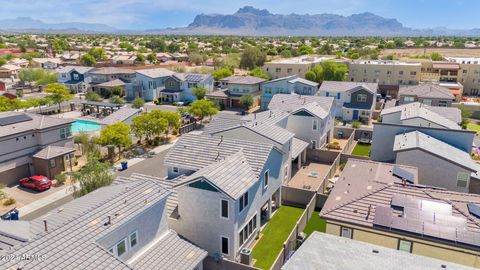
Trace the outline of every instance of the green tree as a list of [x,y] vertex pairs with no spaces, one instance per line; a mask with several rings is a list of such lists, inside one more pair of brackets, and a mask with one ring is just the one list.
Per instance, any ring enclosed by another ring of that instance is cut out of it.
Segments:
[[100,135],[96,141],[101,145],[114,147],[118,147],[119,153],[121,152],[121,147],[125,148],[131,146],[131,139],[129,134],[131,130],[128,124],[122,122],[118,122],[107,126],[101,129]]
[[140,53],[137,53],[136,58],[137,56],[136,60],[137,62],[141,62],[141,63],[145,62],[146,59],[144,55]]
[[167,121],[167,127],[165,130],[165,134],[167,139],[170,132],[170,131],[180,128],[181,122],[181,116],[179,113],[175,112],[170,112],[164,111],[166,112],[162,112],[161,116]]
[[124,95],[124,89],[120,86],[116,86],[112,87],[111,91],[111,95],[122,96]]
[[154,39],[152,40],[146,44],[146,47],[151,49],[156,52],[165,52],[167,48],[165,41],[162,39]]
[[96,61],[95,57],[94,57],[88,53],[86,53],[80,57],[80,63],[85,66],[95,66],[96,62]]
[[61,109],[61,103],[64,102],[71,100],[73,98],[73,94],[70,93],[69,89],[62,85],[57,83],[53,83],[48,85],[47,86],[44,91],[49,94],[51,94],[46,97],[53,102],[51,103],[58,104],[59,108],[60,111]]
[[257,67],[249,71],[248,75],[264,79],[269,80],[270,78],[270,76],[263,72],[263,70],[259,67]]
[[225,67],[218,69],[212,72],[212,76],[213,75],[215,80],[218,81],[222,79],[233,75],[233,73],[229,68]]
[[54,83],[58,82],[57,81],[57,74],[53,72],[48,72],[50,71],[43,70],[43,72],[41,75],[41,77],[36,80],[36,84],[39,85],[46,85]]
[[305,77],[308,80],[314,81],[320,83],[324,81],[345,81],[346,79],[347,66],[344,64],[339,64],[332,61],[325,61],[306,72]]
[[253,96],[249,94],[250,95],[243,95],[240,99],[240,104],[247,110],[245,111],[249,111],[252,106],[253,106],[254,102]]
[[143,107],[145,103],[144,99],[139,97],[138,97],[134,99],[132,103],[132,107],[138,109],[143,108]]
[[88,102],[89,101],[102,101],[103,99],[98,93],[91,91],[90,91],[85,94],[85,97]]
[[298,53],[301,55],[307,55],[312,54],[314,53],[313,48],[310,48],[312,47],[305,45],[301,45],[303,46],[298,47]]
[[41,106],[47,105],[49,102],[50,101],[46,98],[31,98],[26,101],[29,105],[29,107],[39,108],[41,114]]
[[171,53],[179,52],[180,50],[180,46],[174,41],[172,41],[167,47],[168,52]]
[[432,52],[430,56],[431,60],[434,61],[442,61],[444,59],[442,55],[440,53],[436,52]]
[[461,110],[461,118],[462,116],[461,126],[463,129],[467,129],[468,124],[470,121],[470,117],[472,116],[472,112],[471,111],[466,109],[462,107]]
[[241,56],[240,61],[240,67],[244,69],[250,70],[263,65],[266,60],[266,54],[255,47],[248,47],[248,48],[244,50]]
[[197,85],[199,86],[193,88],[192,91],[192,93],[197,99],[198,100],[204,99],[205,95],[207,94],[208,90],[205,86],[201,85]]
[[95,47],[93,48],[91,48],[88,53],[95,58],[96,61],[105,61],[107,58],[105,51],[103,48]]
[[125,42],[121,42],[120,44],[119,42],[119,47],[128,51],[130,51],[130,52],[135,50],[133,46],[134,45],[132,45],[129,43]]
[[7,60],[3,58],[0,58],[0,66],[5,65],[7,62]]
[[205,57],[201,54],[196,52],[193,52],[189,54],[189,59],[190,63],[192,63],[198,66],[199,65],[201,65],[204,61]]
[[147,60],[152,63],[153,63],[157,62],[157,57],[156,53],[151,53],[147,55]]
[[200,118],[202,121],[204,117],[211,117],[219,112],[215,104],[211,101],[206,99],[201,99],[203,100],[198,100],[192,103],[190,107],[187,110],[189,113]]
[[150,118],[150,129],[151,133],[155,135],[158,139],[162,133],[166,133],[168,128],[168,121],[164,116],[164,112],[159,110],[154,110],[148,113],[148,114]]
[[73,183],[78,183],[78,185],[72,185],[73,189],[73,195],[77,198],[87,194],[101,187],[110,185],[113,181],[113,176],[110,170],[110,164],[101,162],[98,158],[98,156],[90,154],[87,162],[85,166],[81,168],[79,172],[74,172],[72,179]]
[[117,95],[113,95],[110,99],[110,103],[122,105],[125,104],[125,100],[121,97]]

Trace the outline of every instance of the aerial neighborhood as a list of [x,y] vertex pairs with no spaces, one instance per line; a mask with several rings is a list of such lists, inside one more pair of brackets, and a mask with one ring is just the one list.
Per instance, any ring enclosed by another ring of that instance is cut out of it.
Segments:
[[[442,269],[480,269],[480,41],[473,36],[431,34],[373,34],[355,24],[337,32],[313,32],[309,35],[279,30],[274,22],[266,31],[260,23],[252,30],[243,24],[261,18],[281,18],[269,11],[246,6],[232,15],[200,15],[186,28],[167,28],[162,33],[109,31],[49,28],[37,30],[11,25],[20,18],[0,22],[0,269],[130,269],[187,270]],[[344,17],[344,25],[363,16],[385,23],[377,28],[383,31],[387,20],[370,13]],[[224,20],[232,19],[240,25],[233,27]],[[291,14],[287,23],[300,15]]]

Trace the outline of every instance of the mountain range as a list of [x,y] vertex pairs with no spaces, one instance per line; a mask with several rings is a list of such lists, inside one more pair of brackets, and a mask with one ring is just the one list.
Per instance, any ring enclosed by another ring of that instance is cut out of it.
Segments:
[[244,6],[233,14],[201,14],[196,16],[191,24],[185,27],[158,29],[149,29],[136,31],[124,30],[103,24],[77,23],[64,23],[50,24],[27,17],[21,17],[14,19],[0,20],[0,30],[7,32],[36,32],[59,33],[103,33],[126,34],[161,34],[216,35],[279,36],[421,36],[457,35],[462,36],[475,36],[480,35],[480,29],[451,29],[443,28],[417,29],[406,27],[395,19],[382,17],[368,12],[346,16],[331,14],[302,15],[293,13],[287,15],[270,13],[267,9],[257,9],[251,6]]

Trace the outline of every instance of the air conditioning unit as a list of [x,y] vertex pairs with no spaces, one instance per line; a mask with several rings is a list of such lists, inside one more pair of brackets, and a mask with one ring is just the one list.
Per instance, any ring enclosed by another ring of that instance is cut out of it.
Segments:
[[251,265],[252,261],[252,250],[248,248],[243,248],[240,252],[240,262],[243,264],[247,265]]
[[299,234],[296,239],[297,241],[297,250],[299,246],[300,247],[306,239],[307,237],[306,233],[302,232],[300,233]]

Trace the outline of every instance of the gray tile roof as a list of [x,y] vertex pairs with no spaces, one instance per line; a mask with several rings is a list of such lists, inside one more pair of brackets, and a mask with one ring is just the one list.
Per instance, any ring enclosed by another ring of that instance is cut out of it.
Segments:
[[240,119],[236,118],[220,117],[216,117],[206,125],[204,129],[203,129],[205,133],[211,134],[231,128],[237,126],[241,125],[249,121],[247,120]]
[[347,92],[360,89],[363,88],[370,92],[374,94],[376,94],[378,89],[378,83],[353,82],[337,81],[323,81],[319,89],[319,91],[324,92],[332,91],[339,92]]
[[116,80],[113,80],[102,83],[95,85],[98,87],[110,87],[121,86],[125,86],[125,82],[119,79],[114,79]]
[[223,82],[227,82],[230,84],[252,85],[259,84],[266,81],[265,79],[264,79],[252,76],[234,76],[236,75],[228,77],[219,80]]
[[414,96],[424,98],[440,99],[455,100],[455,96],[452,94],[448,88],[439,85],[433,84],[420,84],[413,86],[406,86],[400,87],[399,96]]
[[4,112],[0,114],[0,118],[13,116],[20,115],[26,115],[31,116],[32,120],[21,122],[14,124],[4,126],[0,126],[0,137],[3,137],[30,131],[36,131],[50,128],[55,127],[62,126],[73,123],[75,121],[72,119],[66,119],[54,117],[45,116],[36,114],[32,114],[20,112]]
[[178,234],[173,231],[169,231],[166,235],[164,235],[154,247],[150,249],[133,262],[132,267],[137,270],[149,270],[153,269],[160,270],[169,270],[173,269],[178,270],[192,270],[207,257],[207,252],[193,245],[187,241],[181,238]]
[[352,270],[362,269],[377,270],[389,269],[392,270],[403,270],[407,268],[410,270],[440,270],[444,269],[461,270],[473,270],[473,268],[453,263],[401,251],[347,238],[319,232],[314,232],[308,238],[294,254],[285,264],[281,270],[305,270],[309,269]]
[[448,144],[435,138],[418,131],[413,131],[408,133],[396,135],[393,148],[393,152],[399,152],[419,149],[441,158],[452,162],[457,165],[473,172],[477,172],[480,168],[480,165],[475,162],[471,159],[470,154]]
[[432,106],[424,105],[425,107],[434,112],[458,124],[460,124],[462,120],[461,111],[460,109],[453,107],[446,107]]
[[197,180],[202,178],[206,179],[216,187],[235,200],[239,198],[258,180],[258,175],[254,172],[241,149],[239,151],[216,162],[212,163],[189,176],[183,179],[178,185],[183,185]]
[[136,70],[136,73],[152,78],[157,78],[166,77],[170,76],[174,74],[174,72],[167,69],[161,68],[156,68],[152,69],[144,69]]
[[308,112],[321,119],[323,119],[327,117],[329,113],[329,112],[324,110],[324,109],[321,105],[316,102],[312,102],[303,106],[292,112],[293,113],[304,110]]
[[315,87],[318,87],[319,83],[311,81],[306,79],[300,78],[294,78],[296,79],[289,80],[288,83],[298,83],[307,85]]
[[293,138],[292,145],[292,152],[291,157],[292,155],[292,160],[297,158],[303,150],[305,150],[309,145],[310,144],[302,140],[295,138]]
[[[17,248],[13,254],[42,254],[46,256],[45,260],[16,261],[0,262],[4,268],[15,267],[21,267],[27,269],[133,269],[124,262],[114,256],[96,243],[97,240],[119,227],[131,218],[152,205],[166,198],[170,194],[153,181],[147,180],[142,182],[128,183],[102,188],[83,197],[73,201],[55,210],[51,214],[34,220],[31,224],[33,237],[28,243]],[[112,216],[112,224],[105,226],[108,214]],[[43,231],[43,220],[47,220],[48,232]],[[121,215],[121,218],[116,218],[115,214]]]
[[106,125],[109,125],[115,123],[124,121],[131,117],[136,115],[140,113],[142,111],[139,109],[128,107],[122,107],[106,117],[98,121],[98,123]]
[[164,162],[166,166],[179,167],[194,170],[198,170],[234,154],[241,150],[245,156],[247,161],[257,175],[261,172],[267,159],[274,147],[273,145],[263,144],[255,142],[234,139],[218,136],[214,136],[202,134],[186,134],[181,136],[179,140],[175,144],[169,151],[165,157]]
[[334,97],[310,96],[305,96],[293,94],[275,94],[272,98],[268,106],[269,110],[279,110],[289,112],[295,111],[301,107],[314,102],[324,110],[324,111],[329,112],[334,104]]
[[102,67],[104,68],[99,68],[94,70],[89,73],[91,74],[106,75],[123,74],[135,74],[135,71],[130,69],[121,68],[113,67]]
[[454,117],[451,117],[448,118],[438,114],[438,113],[431,110],[431,106],[427,106],[418,102],[411,103],[402,105],[395,107],[382,110],[381,115],[382,116],[389,114],[400,112],[400,120],[407,120],[415,118],[422,118],[442,126],[447,129],[461,129],[459,125],[455,122],[449,119]]
[[57,157],[63,156],[67,154],[75,152],[74,148],[63,147],[57,146],[47,146],[47,147],[41,150],[31,157],[47,160]]

